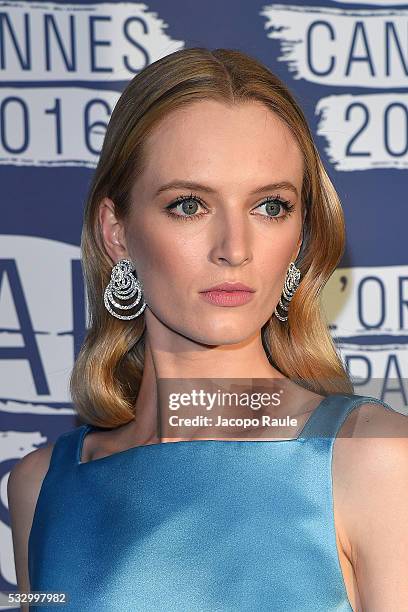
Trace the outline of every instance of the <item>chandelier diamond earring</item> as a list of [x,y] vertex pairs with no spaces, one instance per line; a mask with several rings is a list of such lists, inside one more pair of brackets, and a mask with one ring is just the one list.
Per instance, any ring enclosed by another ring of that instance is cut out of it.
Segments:
[[[287,312],[289,308],[289,304],[299,284],[301,275],[300,271],[292,261],[288,268],[287,272],[283,291],[280,299],[278,304],[283,310]],[[287,321],[288,317],[280,314],[276,307],[274,313],[279,320],[283,321]],[[286,304],[282,301],[285,300]]]
[[[129,315],[121,314],[114,311],[113,306],[118,310],[127,311],[139,304],[143,297],[142,289],[143,289],[142,283],[134,275],[135,268],[132,262],[127,259],[122,259],[113,266],[110,281],[105,290],[104,295],[104,303],[106,308],[114,317],[124,320],[130,320],[136,318],[144,311],[146,304],[143,299],[142,306],[138,309],[136,313]],[[121,304],[116,300],[128,300],[133,298],[137,294],[136,300],[129,304]]]

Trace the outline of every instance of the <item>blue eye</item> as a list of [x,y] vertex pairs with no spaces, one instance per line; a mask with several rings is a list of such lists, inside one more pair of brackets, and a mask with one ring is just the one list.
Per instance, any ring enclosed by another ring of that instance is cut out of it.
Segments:
[[[201,199],[197,196],[191,193],[190,195],[181,195],[177,197],[175,201],[165,208],[166,212],[171,210],[181,205],[184,209],[183,212],[195,212],[195,208],[198,204],[203,207]],[[187,214],[186,216],[170,212],[169,211],[168,215],[176,219],[185,221],[196,220],[204,216],[208,213],[192,214]]]
[[[187,221],[196,221],[208,214],[208,212],[196,214],[197,209],[197,205],[205,209],[202,200],[196,195],[192,193],[189,195],[180,195],[169,205],[165,208],[165,212],[170,216],[178,220]],[[266,214],[257,215],[267,222],[272,221],[279,222],[288,218],[295,207],[288,201],[278,196],[269,196],[262,201],[256,208],[262,206],[266,206],[267,213],[276,211],[278,214],[281,207],[285,210],[285,214],[281,216]],[[182,211],[186,214],[179,214],[170,211],[176,208],[181,205]]]
[[278,221],[286,220],[290,215],[294,208],[294,206],[288,201],[283,199],[278,195],[273,197],[269,196],[257,207],[266,206],[266,210],[269,212],[277,211],[279,214],[279,209],[283,207],[285,214],[279,217],[274,215],[270,216],[269,214],[265,215],[265,220],[270,221]]

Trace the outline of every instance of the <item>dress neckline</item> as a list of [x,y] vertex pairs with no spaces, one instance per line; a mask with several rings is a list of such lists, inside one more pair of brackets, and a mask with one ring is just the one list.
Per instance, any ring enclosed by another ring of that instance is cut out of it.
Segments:
[[271,444],[279,444],[299,442],[305,438],[307,433],[310,434],[318,414],[335,394],[329,394],[322,399],[302,427],[297,437],[288,439],[276,440],[259,439],[255,440],[230,440],[212,439],[208,440],[204,439],[182,440],[171,442],[163,442],[133,446],[100,458],[84,462],[81,461],[84,442],[86,435],[93,430],[99,429],[97,427],[89,424],[85,424],[79,427],[79,431],[78,442],[76,452],[76,466],[82,466],[116,459],[135,452],[144,452],[144,449],[151,447],[161,447],[173,444],[189,444],[198,445],[219,443],[230,444],[252,444],[256,443]]

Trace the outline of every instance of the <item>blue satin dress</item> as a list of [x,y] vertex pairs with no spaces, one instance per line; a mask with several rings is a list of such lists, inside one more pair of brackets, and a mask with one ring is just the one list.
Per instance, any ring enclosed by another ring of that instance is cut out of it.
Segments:
[[333,394],[327,396],[315,409],[296,439],[268,441],[201,440],[169,442],[131,448],[85,463],[80,462],[84,436],[95,427],[85,424],[60,436],[54,446],[49,468],[41,486],[29,539],[29,572],[31,591],[66,592],[70,601],[63,605],[30,606],[33,611],[91,612],[352,612],[340,566],[335,536],[332,481],[332,455],[334,439],[346,417],[354,408],[367,401],[391,407],[377,399],[364,395]]

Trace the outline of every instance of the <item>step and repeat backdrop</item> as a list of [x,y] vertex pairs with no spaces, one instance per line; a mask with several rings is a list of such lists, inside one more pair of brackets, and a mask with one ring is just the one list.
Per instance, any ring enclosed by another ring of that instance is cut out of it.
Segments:
[[79,245],[84,202],[111,112],[125,84],[148,64],[178,49],[195,46],[237,48],[257,57],[289,85],[305,112],[326,168],[342,199],[347,225],[347,248],[341,264],[324,289],[323,301],[332,334],[353,377],[359,380],[355,393],[368,391],[406,413],[408,402],[408,198],[408,2],[360,1],[260,2],[256,0],[208,0],[202,3],[189,0],[157,0],[142,2],[40,2],[0,2],[0,539],[0,591],[15,589],[16,581],[6,490],[10,470],[18,459],[78,424],[69,397],[68,378],[86,330],[86,302],[82,277]]

